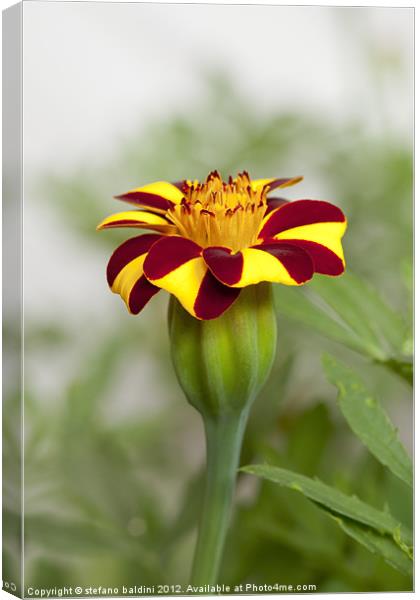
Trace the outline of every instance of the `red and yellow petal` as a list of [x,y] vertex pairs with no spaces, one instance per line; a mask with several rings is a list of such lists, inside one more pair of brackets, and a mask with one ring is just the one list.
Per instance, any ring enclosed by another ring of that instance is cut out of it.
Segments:
[[259,235],[260,240],[277,240],[303,249],[311,256],[314,266],[315,272],[335,276],[339,275],[344,272],[345,264],[344,255],[341,241],[347,226],[345,216],[339,208],[327,202],[312,200],[300,200],[283,205],[265,217]]
[[268,193],[275,189],[288,187],[296,184],[303,180],[302,175],[297,177],[289,178],[277,178],[261,179],[251,180],[251,188],[255,191],[259,190],[266,186],[268,189]]
[[240,290],[234,290],[224,285],[211,274],[202,256],[202,248],[190,240],[177,236],[166,236],[153,245],[146,258],[144,265],[144,272],[150,282],[174,295],[191,315],[199,319],[207,320],[216,318],[226,311],[236,299]]
[[228,248],[217,247],[207,248],[203,251],[203,256],[209,268],[215,277],[224,284],[236,288],[240,288],[265,281],[279,283],[286,285],[301,285],[311,279],[314,272],[312,260],[308,253],[302,248],[284,243],[271,242],[252,247],[233,254]]
[[197,244],[191,240],[180,236],[166,236],[157,243],[149,254],[145,267],[145,275],[152,281],[162,279],[171,273],[201,257],[202,252],[202,248]]
[[338,223],[340,228],[345,228],[346,221],[343,212],[336,206],[328,202],[316,200],[298,200],[284,204],[272,212],[265,216],[260,227],[258,236],[260,240],[268,239],[272,239],[282,232],[304,226],[323,223]]
[[117,199],[132,203],[140,207],[144,207],[157,212],[165,212],[172,206],[181,202],[184,196],[180,185],[167,182],[160,181],[141,187],[133,189],[121,195],[115,196]]
[[330,223],[316,223],[295,228],[279,233],[273,237],[277,240],[285,240],[292,239],[318,243],[324,246],[336,254],[340,259],[344,261],[344,255],[341,241],[346,229],[346,222],[332,222]]
[[112,291],[120,295],[124,301],[130,313],[134,314],[138,314],[147,303],[160,289],[149,282],[144,275],[143,270],[143,266],[148,250],[162,237],[156,234],[146,234],[128,240],[122,244],[115,250],[110,259],[107,268],[107,277],[108,283]]
[[127,211],[121,212],[111,215],[106,218],[97,226],[97,230],[114,228],[127,227],[142,228],[154,230],[168,234],[176,232],[176,226],[172,224],[162,216],[149,212],[139,210],[137,211]]

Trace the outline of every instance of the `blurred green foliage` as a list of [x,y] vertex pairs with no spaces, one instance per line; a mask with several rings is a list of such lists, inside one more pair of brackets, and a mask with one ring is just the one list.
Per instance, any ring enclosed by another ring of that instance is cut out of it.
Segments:
[[[412,524],[412,493],[409,487],[376,459],[352,432],[336,404],[335,393],[322,372],[321,355],[328,350],[358,373],[391,414],[411,421],[411,392],[408,384],[411,353],[412,152],[410,146],[386,132],[372,137],[358,121],[339,125],[316,116],[287,113],[264,115],[235,92],[225,78],[211,73],[205,102],[177,115],[168,116],[142,127],[141,133],[123,141],[110,162],[93,168],[89,163],[69,175],[47,174],[38,183],[46,206],[61,228],[95,254],[102,252],[104,266],[115,245],[127,237],[126,232],[95,233],[95,225],[110,212],[121,208],[111,195],[149,181],[203,177],[216,167],[225,175],[246,169],[255,177],[304,175],[314,198],[324,195],[342,207],[348,215],[349,229],[344,242],[350,273],[335,281],[317,279],[305,290],[276,289],[280,345],[271,378],[255,405],[246,434],[241,464],[266,463],[312,478],[318,477],[344,494],[357,494],[363,502],[392,515],[406,529]],[[47,368],[55,357],[64,357],[65,383],[46,400],[35,383],[27,381],[25,404],[25,584],[44,587],[86,585],[118,586],[187,583],[190,567],[203,478],[203,446],[200,420],[182,397],[171,369],[166,336],[165,298],[158,298],[137,318],[130,317],[115,299],[115,318],[108,320],[100,331],[81,341],[87,322],[80,313],[80,331],[76,331],[63,320],[26,323],[26,357],[34,357],[37,369]],[[348,515],[327,512],[296,491],[240,473],[237,504],[226,550],[221,581],[227,584],[248,583],[316,584],[319,592],[411,590],[411,576],[371,550],[377,540]],[[164,402],[144,397],[144,371],[130,373],[129,384],[124,384],[127,368],[141,363],[151,370]],[[128,397],[139,405],[128,417],[115,418],[113,410]],[[6,524],[19,518],[12,501],[7,507]],[[5,412],[17,402],[12,392],[6,400]],[[16,553],[6,551],[8,562],[17,565]],[[411,443],[411,430],[405,426],[403,441]],[[296,186],[286,196],[298,199],[300,192]],[[5,437],[12,453],[13,435]]]

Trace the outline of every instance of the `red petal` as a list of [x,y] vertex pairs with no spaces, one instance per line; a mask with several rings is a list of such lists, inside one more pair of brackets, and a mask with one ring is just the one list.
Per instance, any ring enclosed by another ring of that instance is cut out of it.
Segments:
[[322,274],[333,276],[341,275],[344,271],[344,266],[343,262],[336,254],[326,247],[315,242],[303,240],[284,239],[283,241],[289,245],[293,245],[301,248],[307,252],[311,256],[315,272]]
[[148,281],[143,274],[134,285],[130,293],[128,304],[129,304],[129,309],[132,314],[138,314],[144,307],[148,302],[160,289],[159,287],[155,286]]
[[270,213],[281,206],[282,206],[290,201],[283,198],[267,198],[267,209],[265,215],[269,214]]
[[209,247],[203,250],[203,257],[213,274],[218,280],[227,285],[233,285],[239,282],[242,274],[243,266],[243,256],[241,252],[239,252],[232,254],[230,249],[223,247]]
[[226,311],[238,297],[241,290],[236,288],[231,288],[224,285],[214,277],[208,270],[201,284],[194,306],[194,311],[198,319],[210,320],[218,317]]

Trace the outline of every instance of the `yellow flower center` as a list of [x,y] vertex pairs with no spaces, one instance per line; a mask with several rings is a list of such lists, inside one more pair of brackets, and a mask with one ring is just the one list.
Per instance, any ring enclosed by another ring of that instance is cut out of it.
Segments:
[[260,225],[267,208],[266,194],[267,190],[263,187],[257,190],[252,189],[250,178],[246,172],[239,174],[235,179],[229,178],[228,183],[224,182],[218,172],[211,172],[204,183],[194,182],[186,182],[184,192],[185,198],[181,203],[168,210],[167,216],[177,227],[179,234],[194,241],[202,247],[215,246],[225,246],[230,248],[235,252],[252,245],[256,243]]

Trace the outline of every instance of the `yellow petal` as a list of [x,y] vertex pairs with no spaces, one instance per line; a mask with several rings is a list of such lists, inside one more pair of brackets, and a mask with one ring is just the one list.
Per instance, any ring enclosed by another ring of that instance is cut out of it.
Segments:
[[[277,178],[261,179],[251,180],[251,187],[253,191],[257,191],[263,188],[264,186],[272,184],[273,187],[268,191],[272,189],[283,188],[288,187],[296,184],[303,180],[302,175],[297,177],[289,178]],[[284,182],[282,183],[275,184],[275,182]]]
[[263,250],[259,250],[254,248],[242,249],[243,261],[243,267],[240,281],[230,287],[246,287],[246,286],[259,283],[263,281],[279,283],[286,285],[299,285],[290,275],[288,271],[276,257]]

